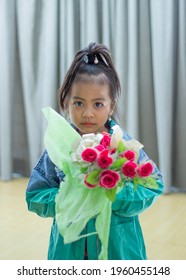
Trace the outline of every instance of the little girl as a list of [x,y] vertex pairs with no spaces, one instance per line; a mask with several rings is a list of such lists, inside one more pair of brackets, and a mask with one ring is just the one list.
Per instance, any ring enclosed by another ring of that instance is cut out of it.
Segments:
[[[117,112],[117,102],[120,92],[120,83],[115,69],[112,62],[109,50],[104,45],[92,43],[87,47],[77,53],[65,77],[58,96],[61,108],[66,115],[74,129],[81,135],[90,133],[107,132],[112,134],[112,129],[116,124],[112,116]],[[26,192],[26,200],[28,205],[28,209],[36,213],[42,217],[53,217],[53,223],[50,238],[48,253],[48,259],[53,260],[97,260],[100,252],[100,241],[96,235],[92,235],[78,240],[69,244],[65,244],[63,239],[58,230],[55,217],[55,198],[58,193],[60,183],[64,178],[64,173],[58,169],[50,159],[46,150],[45,150],[32,172]],[[109,233],[108,252],[108,260],[143,260],[147,258],[143,236],[138,217],[139,214],[152,205],[155,200],[163,191],[163,186],[162,177],[157,167],[155,167],[157,188],[146,188],[139,185],[135,192],[131,182],[124,182],[121,191],[117,194],[116,199],[112,204],[111,224]],[[84,234],[95,232],[95,218],[89,220],[82,233]],[[143,150],[140,150],[139,162],[148,160],[149,159]],[[123,129],[123,136],[125,140],[130,140],[131,138]]]

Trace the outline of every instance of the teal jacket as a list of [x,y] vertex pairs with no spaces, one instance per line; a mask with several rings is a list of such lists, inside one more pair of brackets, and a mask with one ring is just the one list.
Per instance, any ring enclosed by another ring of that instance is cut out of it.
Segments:
[[[86,243],[88,255],[88,259],[93,260],[97,260],[101,249],[101,245],[97,235],[92,235],[86,238],[88,239],[83,238],[70,244],[64,244],[63,239],[58,230],[55,218],[55,197],[58,192],[60,183],[65,176],[63,172],[57,169],[50,159],[46,150],[45,149],[39,161],[33,170],[29,180],[26,192],[26,199],[29,210],[36,213],[42,217],[53,217],[53,222],[50,235],[50,239],[48,251],[48,259],[53,260],[84,260],[85,243]],[[156,166],[157,179],[158,189],[150,189],[138,186],[137,191],[134,191],[132,183],[125,184],[122,190],[117,195],[116,199],[112,205],[111,225],[110,229],[108,249],[108,260],[142,260],[147,259],[145,246],[142,232],[138,216],[141,213],[153,204],[157,198],[163,191],[163,184],[162,177]],[[87,224],[82,233],[82,234],[95,232],[95,219],[91,219]],[[142,149],[139,160],[140,161],[148,160],[148,157]],[[124,136],[125,140],[132,139],[124,130]],[[112,134],[112,127],[115,123],[111,120],[110,127],[110,131]]]

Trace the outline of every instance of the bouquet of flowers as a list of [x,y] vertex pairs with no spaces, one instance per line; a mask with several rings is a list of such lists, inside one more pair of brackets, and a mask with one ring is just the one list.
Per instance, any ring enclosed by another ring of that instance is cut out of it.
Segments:
[[[125,141],[123,138],[123,133],[117,124],[113,129],[113,135],[106,133],[88,134],[81,137],[75,129],[60,115],[51,108],[46,106],[43,111],[48,123],[44,138],[45,146],[51,160],[59,170],[63,171],[65,177],[60,183],[59,191],[56,197],[55,217],[59,232],[63,237],[65,244],[70,243],[91,235],[97,234],[101,243],[101,250],[99,256],[100,261],[108,259],[108,244],[112,207],[112,203],[115,199],[117,191],[122,187],[125,187],[125,182],[132,181],[135,189],[140,185],[150,188],[155,188],[157,187],[153,163],[150,161],[141,162],[140,158],[140,150],[143,146],[138,142],[134,140]],[[88,222],[91,218],[95,218],[95,232],[82,234]]]
[[112,201],[114,201],[118,187],[123,187],[125,181],[132,181],[134,184],[134,189],[136,190],[138,185],[142,185],[145,187],[155,188],[157,187],[155,174],[153,174],[154,167],[152,161],[149,160],[138,164],[139,154],[140,156],[140,149],[144,146],[135,140],[126,141],[122,138],[123,134],[118,125],[114,126],[114,133],[111,135],[105,132],[96,134],[92,133],[83,135],[71,154],[73,162],[79,166],[80,175],[84,182],[85,186],[92,189],[99,187],[103,188],[107,197]]

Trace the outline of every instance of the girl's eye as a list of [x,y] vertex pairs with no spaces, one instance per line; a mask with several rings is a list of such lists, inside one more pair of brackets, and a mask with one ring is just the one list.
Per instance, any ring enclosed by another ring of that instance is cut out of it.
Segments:
[[78,107],[80,107],[84,104],[80,101],[76,101],[75,103],[74,101],[74,105]]
[[95,105],[96,108],[99,108],[104,106],[104,104],[99,102],[96,102]]

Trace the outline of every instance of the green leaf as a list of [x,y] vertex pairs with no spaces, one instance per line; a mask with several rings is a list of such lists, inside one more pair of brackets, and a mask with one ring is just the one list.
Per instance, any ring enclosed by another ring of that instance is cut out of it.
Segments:
[[111,170],[116,169],[120,169],[127,160],[127,159],[123,157],[124,158],[121,158],[115,161],[110,167]]
[[81,166],[80,171],[81,173],[86,174],[86,173],[88,169],[88,167],[86,166]]
[[158,184],[156,182],[155,177],[154,179],[151,175],[150,177],[145,178],[145,187],[150,188],[157,189],[158,188]]
[[137,178],[133,180],[134,186],[134,191],[138,190],[137,189],[137,185],[138,186],[140,180]]
[[117,150],[119,153],[123,153],[125,150],[125,149],[124,145],[122,141],[120,141],[118,145]]
[[117,188],[122,188],[124,185],[123,179],[122,181],[121,179],[117,185]]
[[114,200],[115,202],[116,196],[116,192],[117,188],[115,186],[115,188],[108,190],[110,189],[106,189],[105,192],[108,199],[113,202]]
[[155,178],[154,178],[151,176],[144,178],[138,178],[134,179],[134,181],[136,180],[135,184],[138,184],[146,188],[151,188],[156,189],[158,188],[158,184],[156,182]]
[[86,176],[86,181],[91,184],[94,185],[96,185],[99,181],[99,176],[101,172],[101,170],[97,169],[95,170],[94,170],[88,174],[87,178]]

